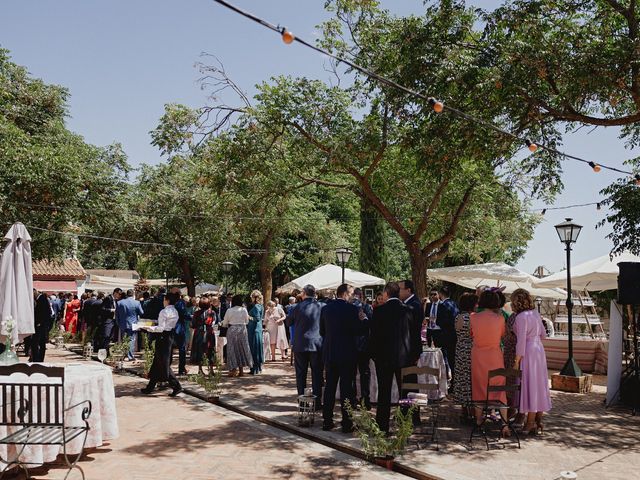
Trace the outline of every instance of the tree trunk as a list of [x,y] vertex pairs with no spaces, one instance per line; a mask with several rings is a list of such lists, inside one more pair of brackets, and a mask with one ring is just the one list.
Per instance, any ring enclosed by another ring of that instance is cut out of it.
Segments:
[[384,234],[385,222],[379,212],[366,199],[362,198],[360,209],[361,224],[360,233],[360,249],[359,262],[361,271],[370,274],[384,278],[386,278],[388,272],[386,259],[384,242],[385,238]]
[[269,300],[271,300],[273,288],[273,284],[272,277],[273,269],[267,266],[264,268],[262,259],[261,259],[259,272],[260,274],[260,282],[264,298],[265,305]]
[[264,239],[262,244],[263,252],[260,256],[259,261],[259,265],[260,283],[265,303],[271,300],[273,288],[273,271],[274,267],[271,261],[271,250],[273,235],[271,231],[269,231]]
[[412,280],[415,286],[415,295],[421,300],[427,296],[427,268],[429,264],[429,260],[428,255],[420,251],[420,249],[408,247],[411,268]]
[[195,297],[195,280],[189,261],[185,258],[180,259],[180,267],[182,274],[182,279],[185,283],[187,288],[187,294],[191,297]]

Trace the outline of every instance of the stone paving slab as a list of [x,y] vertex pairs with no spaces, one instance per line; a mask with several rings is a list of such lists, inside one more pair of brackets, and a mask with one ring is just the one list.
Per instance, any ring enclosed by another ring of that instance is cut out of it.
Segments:
[[[523,437],[520,450],[513,444],[487,451],[483,440],[476,440],[469,445],[470,426],[460,423],[458,411],[452,405],[442,407],[440,451],[426,445],[418,449],[414,443],[398,462],[423,473],[426,478],[453,480],[482,480],[515,479],[548,480],[559,478],[560,471],[575,470],[580,480],[627,480],[640,478],[640,416],[633,417],[628,410],[617,408],[605,409],[603,403],[606,390],[603,386],[603,378],[597,378],[593,393],[582,395],[552,391],[553,410],[545,418],[545,434],[540,437]],[[293,367],[284,362],[266,363],[263,374],[238,378],[225,378],[220,401],[297,429],[295,382]],[[361,448],[355,436],[342,434],[339,429],[329,432],[321,431],[321,420],[318,416],[315,427],[302,429],[305,433],[352,448]],[[340,420],[337,407],[334,422]]]
[[[227,479],[299,479],[316,478],[362,480],[366,479],[391,480],[403,477],[333,449],[252,420],[246,417],[181,393],[177,398],[169,398],[166,391],[147,396],[139,392],[146,382],[139,377],[114,374],[120,437],[101,447],[89,450],[80,462],[87,479],[110,480],[169,480],[192,479],[196,480]],[[48,464],[32,471],[34,480],[57,480],[63,478],[67,470]],[[79,361],[77,355],[64,351],[48,350],[47,362]],[[72,472],[68,479],[80,479],[79,472]]]

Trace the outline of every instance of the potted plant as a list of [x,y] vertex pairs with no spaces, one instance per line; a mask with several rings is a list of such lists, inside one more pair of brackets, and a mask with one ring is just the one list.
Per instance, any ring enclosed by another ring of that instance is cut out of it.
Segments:
[[395,425],[395,433],[388,436],[378,425],[373,414],[361,405],[355,410],[347,403],[346,408],[353,421],[356,433],[361,442],[363,450],[368,457],[373,459],[375,463],[392,471],[395,457],[403,452],[413,431],[412,415],[415,407],[411,406],[405,414],[399,405],[392,413]]
[[155,354],[155,342],[150,342],[148,335],[141,332],[142,337],[143,353],[143,374],[144,378],[149,378],[149,376]]
[[112,345],[109,350],[109,356],[106,360],[108,364],[113,366],[117,370],[123,370],[124,366],[124,359],[126,355],[129,350],[130,341],[130,337],[128,335],[124,335],[120,341]]
[[199,372],[188,377],[189,381],[196,383],[204,389],[208,400],[214,403],[218,402],[221,391],[222,371],[220,360],[216,358],[215,368],[209,367],[206,374],[203,369],[205,359],[203,359],[203,364],[199,370]]

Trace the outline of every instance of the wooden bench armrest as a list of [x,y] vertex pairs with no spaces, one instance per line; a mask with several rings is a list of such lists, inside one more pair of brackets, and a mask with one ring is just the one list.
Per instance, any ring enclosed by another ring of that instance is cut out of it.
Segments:
[[64,409],[65,412],[84,404],[86,404],[82,411],[82,420],[86,421],[89,417],[92,411],[92,405],[90,400],[83,400],[83,401],[68,407]]

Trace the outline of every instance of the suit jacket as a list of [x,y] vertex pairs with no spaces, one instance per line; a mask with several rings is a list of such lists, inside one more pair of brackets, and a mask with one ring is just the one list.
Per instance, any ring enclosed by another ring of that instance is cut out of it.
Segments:
[[115,314],[111,310],[116,308],[116,302],[112,295],[107,295],[103,300],[100,313],[100,320],[106,322],[113,321]]
[[459,313],[459,310],[457,304],[449,298],[440,302],[437,313],[436,324],[441,328],[441,332],[439,334],[439,343],[444,344],[452,344],[456,343],[457,335],[455,328],[455,319]]
[[412,316],[411,330],[411,352],[414,364],[418,360],[422,351],[421,332],[424,315],[422,304],[416,295],[414,295],[404,303],[411,309]]
[[357,337],[356,341],[357,351],[363,353],[368,352],[369,346],[368,346],[370,330],[370,324],[373,314],[373,309],[369,304],[364,303],[357,299],[355,299],[352,304],[358,309],[358,314],[361,308],[366,317],[362,322],[362,333]]
[[317,301],[308,297],[289,312],[290,322],[294,327],[294,336],[293,349],[295,353],[302,352],[312,352],[321,351],[322,347],[322,338],[320,334],[320,319],[321,311],[326,304]]
[[413,359],[412,345],[416,340],[411,337],[417,335],[417,342],[420,341],[419,333],[411,328],[414,318],[411,309],[398,299],[391,299],[384,304],[374,309],[371,323],[369,344],[371,355],[375,362],[377,367],[398,368],[409,366],[415,363]]
[[138,322],[138,316],[144,314],[140,302],[133,297],[127,297],[126,299],[120,300],[117,304],[115,315],[118,326],[121,330],[132,330],[132,325]]
[[329,303],[322,309],[320,317],[320,333],[323,342],[322,344],[323,358],[325,365],[334,365],[351,364],[355,365],[357,358],[357,350],[356,339],[364,330],[364,324],[359,318],[359,308],[340,299]]
[[35,302],[34,313],[34,326],[39,328],[43,328],[49,330],[52,324],[51,311],[51,306],[48,298],[46,294],[41,293],[37,298]]

